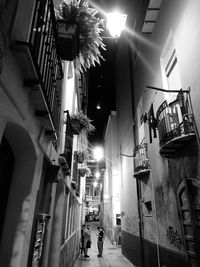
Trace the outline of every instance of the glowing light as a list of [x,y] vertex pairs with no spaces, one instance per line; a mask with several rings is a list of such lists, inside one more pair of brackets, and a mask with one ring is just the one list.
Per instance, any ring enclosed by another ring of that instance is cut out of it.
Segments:
[[94,181],[93,184],[94,187],[97,187],[98,182],[96,181]]
[[102,147],[96,147],[93,151],[94,158],[98,161],[102,159],[103,157],[103,151]]
[[96,109],[100,110],[101,108],[100,104],[97,104]]
[[95,174],[95,177],[98,179],[100,176],[100,172],[98,170]]
[[125,27],[126,20],[127,16],[126,14],[121,14],[117,11],[112,13],[107,14],[107,27],[110,32],[110,33],[114,38],[118,38],[120,36],[121,32]]
[[108,194],[104,194],[104,200],[108,200],[109,199],[109,195]]

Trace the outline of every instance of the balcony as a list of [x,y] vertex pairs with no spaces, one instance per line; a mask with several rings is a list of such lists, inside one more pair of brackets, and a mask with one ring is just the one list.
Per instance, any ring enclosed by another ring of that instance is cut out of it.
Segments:
[[165,157],[171,157],[187,143],[194,139],[196,135],[195,134],[193,115],[191,111],[191,108],[188,97],[189,97],[189,93],[184,93],[180,91],[177,96],[176,100],[168,104],[167,101],[164,101],[157,111],[157,120],[159,137],[160,149],[160,153]]
[[134,150],[134,177],[137,178],[141,178],[147,175],[150,171],[150,164],[148,156],[147,149],[148,148],[147,143],[143,143],[143,144],[136,146],[136,148]]
[[63,77],[62,66],[56,50],[56,43],[57,33],[53,3],[51,0],[33,1],[27,2],[23,0],[20,2],[14,23],[15,27],[13,35],[14,43],[13,41],[12,50],[21,69],[24,76],[24,86],[31,88],[30,93],[30,98],[32,101],[36,116],[40,119],[44,127],[54,135],[54,139],[58,138],[57,134],[59,130],[59,124],[61,100],[61,81]]

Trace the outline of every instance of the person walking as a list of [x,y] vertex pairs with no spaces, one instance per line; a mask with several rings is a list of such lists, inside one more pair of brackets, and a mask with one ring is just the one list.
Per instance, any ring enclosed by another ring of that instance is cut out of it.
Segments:
[[98,230],[97,237],[97,241],[98,253],[99,251],[98,257],[102,257],[103,249],[104,234],[104,230],[103,227],[99,227],[97,228]]

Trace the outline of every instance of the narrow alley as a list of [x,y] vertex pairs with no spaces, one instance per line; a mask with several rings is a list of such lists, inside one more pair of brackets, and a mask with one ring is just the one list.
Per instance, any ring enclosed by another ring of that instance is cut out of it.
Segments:
[[108,238],[106,236],[104,242],[103,257],[97,257],[98,253],[97,244],[97,228],[100,224],[96,222],[91,222],[93,223],[87,223],[90,225],[92,242],[91,249],[89,249],[88,254],[91,257],[88,259],[86,259],[81,255],[80,254],[76,261],[74,267],[134,267],[134,265],[121,254],[121,247],[112,245]]
[[[0,267],[200,267],[200,48],[200,0],[17,0],[0,0]],[[92,244],[87,256],[87,248],[90,244],[90,233],[86,226],[90,224]],[[85,254],[80,256],[80,239],[82,242]],[[104,236],[104,247],[102,255],[102,245]]]

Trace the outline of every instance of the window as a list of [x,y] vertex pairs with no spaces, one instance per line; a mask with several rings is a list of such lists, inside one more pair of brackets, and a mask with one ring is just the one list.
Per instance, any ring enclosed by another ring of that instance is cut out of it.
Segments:
[[145,132],[143,118],[142,120],[143,116],[143,107],[142,98],[141,98],[138,105],[137,110],[137,114],[138,130],[138,144],[139,144],[143,143],[145,136]]
[[84,194],[88,195],[92,195],[90,193],[90,186],[86,186],[86,193]]
[[[163,80],[163,84],[165,89],[172,90],[179,90],[182,88],[181,84],[179,68],[178,62],[177,55],[173,38],[173,35],[171,31],[167,40],[161,56],[161,65]],[[169,103],[175,100],[177,96],[177,93],[165,93],[165,97],[168,103]]]

